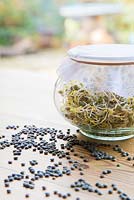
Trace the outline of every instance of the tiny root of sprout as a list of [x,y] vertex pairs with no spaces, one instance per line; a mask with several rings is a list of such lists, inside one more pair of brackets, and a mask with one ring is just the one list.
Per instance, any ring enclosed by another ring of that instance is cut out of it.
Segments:
[[126,98],[114,93],[114,92],[105,91],[97,92],[93,92],[89,89],[84,86],[85,85],[77,81],[72,81],[65,85],[64,85],[63,89],[59,91],[60,95],[62,95],[63,99],[61,107],[61,111],[67,119],[68,119],[74,124],[78,126],[89,126],[90,128],[99,129],[109,129],[122,128],[133,127],[134,125],[134,97],[132,97]]

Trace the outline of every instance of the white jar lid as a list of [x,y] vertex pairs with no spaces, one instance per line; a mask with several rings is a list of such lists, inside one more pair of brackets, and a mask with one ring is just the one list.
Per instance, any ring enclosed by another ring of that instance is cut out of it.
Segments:
[[124,44],[100,44],[96,45],[88,45],[78,46],[71,49],[68,52],[69,57],[74,60],[79,62],[97,64],[134,64],[134,45]]

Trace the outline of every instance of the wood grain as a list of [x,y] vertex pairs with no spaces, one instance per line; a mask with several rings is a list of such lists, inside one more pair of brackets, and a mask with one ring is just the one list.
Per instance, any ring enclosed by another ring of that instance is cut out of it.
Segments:
[[[134,200],[134,166],[131,165],[134,164],[134,160],[128,161],[118,153],[112,150],[112,147],[103,147],[102,150],[108,152],[112,155],[116,155],[117,161],[115,162],[104,160],[98,161],[89,155],[88,151],[79,146],[75,146],[76,151],[79,155],[83,155],[90,160],[86,163],[79,157],[74,156],[74,153],[71,153],[71,157],[73,160],[77,160],[84,169],[84,174],[82,177],[79,170],[72,171],[72,175],[70,176],[65,175],[61,178],[58,178],[52,181],[52,178],[43,178],[35,182],[35,189],[33,190],[26,189],[22,187],[22,181],[14,181],[11,185],[12,194],[7,194],[3,184],[3,180],[9,175],[14,172],[27,171],[29,160],[35,159],[38,160],[38,166],[35,168],[45,170],[50,163],[50,159],[51,155],[46,156],[41,154],[32,152],[32,150],[24,151],[17,161],[12,160],[12,148],[8,148],[0,151],[0,200],[25,200],[25,194],[27,193],[30,195],[29,200],[42,200],[46,199],[55,200],[62,199],[53,194],[53,191],[56,190],[64,194],[70,191],[71,197],[66,198],[69,200],[75,200],[77,196],[82,200],[102,200],[119,200],[119,196],[116,191],[111,195],[108,194],[108,190],[111,189],[111,184],[114,183],[117,185],[120,190],[126,193]],[[18,118],[11,119],[7,117],[6,120],[1,118],[0,133],[6,135],[7,138],[10,138],[10,136],[14,131],[4,129],[7,125],[13,123],[22,127],[27,121],[27,124],[34,124],[39,127],[41,126],[46,127],[53,127],[57,129],[62,129],[64,132],[67,128],[71,128],[71,134],[75,133],[75,129],[73,127],[54,123],[37,121],[29,119],[16,119]],[[95,183],[99,182],[108,184],[108,189],[101,189],[103,196],[98,196],[97,194],[88,192],[80,189],[80,192],[75,192],[71,187],[70,189],[70,184],[78,180],[80,178],[82,178],[95,187]],[[113,142],[112,144],[119,144],[125,151],[129,152],[131,156],[134,156],[134,139],[129,139],[129,140],[117,142]],[[103,169],[111,169],[113,173],[106,175],[104,179],[100,179],[99,177]],[[50,197],[45,197],[44,193],[41,189],[41,185],[45,185],[47,189],[50,193]],[[62,158],[63,166],[71,167],[66,158]],[[78,139],[88,139],[81,135],[78,135]],[[14,161],[12,165],[7,164],[9,159]],[[26,166],[21,168],[21,162],[25,162]],[[55,162],[62,161],[58,158],[54,157]],[[120,164],[120,167],[117,167],[117,164]],[[60,142],[58,139],[58,146]]]

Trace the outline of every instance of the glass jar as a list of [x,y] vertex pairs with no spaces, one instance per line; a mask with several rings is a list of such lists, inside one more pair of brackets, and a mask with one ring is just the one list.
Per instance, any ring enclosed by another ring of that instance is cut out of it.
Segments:
[[102,140],[107,140],[111,141],[122,140],[130,138],[134,136],[134,45],[107,44],[105,45],[92,45],[80,46],[73,48],[68,51],[68,55],[63,61],[61,65],[58,70],[59,77],[56,83],[54,96],[56,106],[65,119],[69,120],[72,124],[79,128],[81,133],[91,138]]

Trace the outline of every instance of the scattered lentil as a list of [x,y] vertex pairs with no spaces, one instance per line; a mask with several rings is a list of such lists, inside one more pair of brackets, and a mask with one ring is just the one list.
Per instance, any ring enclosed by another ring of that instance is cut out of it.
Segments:
[[[32,167],[27,167],[31,175],[25,175],[24,177],[24,172],[20,172],[19,174],[13,174],[8,176],[8,179],[4,179],[5,187],[9,187],[9,182],[16,180],[20,180],[24,179],[23,183],[23,187],[31,189],[34,189],[34,181],[44,177],[47,178],[52,177],[52,179],[63,176],[65,174],[70,175],[72,171],[78,168],[80,175],[83,175],[83,168],[80,167],[80,162],[72,160],[70,152],[74,152],[74,156],[82,158],[84,162],[88,162],[88,159],[83,156],[76,153],[74,148],[76,144],[87,150],[90,154],[93,157],[97,160],[105,159],[113,161],[116,161],[116,158],[104,151],[99,150],[99,147],[109,147],[110,145],[94,143],[81,140],[78,140],[77,135],[70,135],[70,130],[67,130],[66,134],[61,130],[57,130],[53,128],[38,128],[34,126],[25,126],[22,130],[17,133],[12,135],[11,141],[6,140],[0,141],[0,149],[4,149],[12,145],[13,147],[13,156],[16,161],[21,154],[23,150],[32,149],[34,152],[37,151],[41,154],[47,155],[50,154],[59,158],[66,158],[71,165],[69,169],[67,166],[63,166],[63,169],[57,167],[62,164],[62,162],[54,163],[53,167],[48,165],[44,171],[34,169],[33,167],[39,163],[35,160],[28,161]],[[103,195],[98,189],[94,189],[91,185],[82,179],[80,179],[74,183],[70,185],[75,191],[79,191],[80,189],[85,190],[89,192],[94,192],[99,195]],[[128,152],[126,152],[118,145],[113,146],[113,150],[121,154],[121,156],[126,157],[128,161],[134,159],[134,158],[130,157]],[[130,198],[119,190],[115,184],[111,187],[119,193],[121,199],[125,198],[129,200]],[[56,146],[57,139],[66,141],[65,145],[62,143],[59,150]],[[112,172],[109,168],[108,170],[104,170],[100,176],[100,178],[104,178],[104,175],[110,174]],[[101,189],[109,187],[106,184],[96,183],[96,187]],[[71,195],[70,193],[64,194],[58,193],[62,198],[66,198]],[[46,134],[50,135],[49,143],[43,138]],[[54,162],[54,158],[50,158],[50,162]],[[26,163],[21,163],[22,168]],[[42,190],[45,190],[45,186],[42,186]],[[48,194],[49,197],[51,194],[46,192],[45,195]],[[5,138],[5,136],[1,136],[0,139]],[[11,164],[12,161],[8,161],[8,164]],[[26,181],[29,177],[31,181]],[[110,193],[111,189],[107,192]],[[117,166],[121,166],[118,163]]]
[[42,190],[46,190],[46,187],[44,186],[42,186]]
[[21,166],[24,167],[25,165],[25,163],[21,163]]
[[113,193],[111,189],[110,191],[109,189],[108,194],[112,194]]
[[120,167],[120,164],[115,165],[118,167]]
[[25,198],[29,198],[29,194],[27,194],[26,193]]
[[45,194],[46,197],[49,197],[50,195],[49,191],[48,193],[47,191]]
[[11,190],[9,189],[7,189],[7,194],[10,194],[11,192]]

